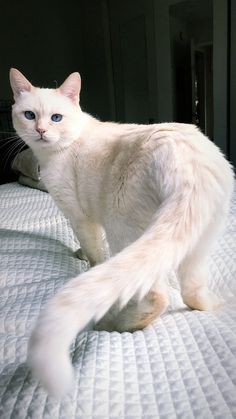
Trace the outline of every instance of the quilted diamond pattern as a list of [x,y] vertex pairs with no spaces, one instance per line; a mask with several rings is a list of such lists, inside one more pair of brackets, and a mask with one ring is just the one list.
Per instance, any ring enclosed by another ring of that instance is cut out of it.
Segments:
[[215,313],[193,311],[184,306],[178,292],[178,286],[174,274],[170,278],[170,292],[172,307],[164,316],[143,331],[124,334],[92,331],[79,335],[71,349],[76,378],[76,383],[72,392],[59,402],[48,396],[40,385],[31,375],[25,361],[29,336],[40,311],[45,304],[68,279],[87,269],[87,264],[75,258],[73,253],[79,246],[67,221],[56,207],[48,194],[12,183],[0,186],[0,368],[0,418],[5,419],[94,419],[142,419],[185,419],[236,418],[236,196],[233,201],[226,231],[220,239],[216,248],[209,261],[212,276],[211,287],[229,301],[222,309]]

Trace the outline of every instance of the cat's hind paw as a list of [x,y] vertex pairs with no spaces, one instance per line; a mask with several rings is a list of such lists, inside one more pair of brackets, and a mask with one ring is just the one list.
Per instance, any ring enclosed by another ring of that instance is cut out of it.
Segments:
[[194,291],[194,292],[187,294],[183,295],[183,300],[186,305],[193,309],[203,311],[213,311],[217,310],[222,307],[225,301],[210,290],[204,287],[203,288],[199,288]]

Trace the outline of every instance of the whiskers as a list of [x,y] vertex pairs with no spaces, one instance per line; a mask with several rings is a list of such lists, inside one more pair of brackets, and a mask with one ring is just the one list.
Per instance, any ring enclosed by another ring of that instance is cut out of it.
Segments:
[[[7,137],[0,138],[0,148],[6,147],[8,145],[14,141],[18,141],[18,140],[22,141],[16,134],[15,132],[14,135]],[[1,131],[0,133],[1,135]],[[4,133],[6,133],[5,131]]]
[[[5,154],[4,157],[3,164],[3,168],[4,172],[6,170],[8,165],[11,165],[14,160],[19,153],[24,149],[26,145],[24,141],[17,135],[15,131],[0,131],[0,133],[2,137],[0,140],[0,145],[1,155]],[[13,134],[9,136],[6,136],[10,134]],[[3,152],[5,148],[5,152],[3,154]]]
[[61,141],[59,141],[57,136],[51,135],[45,142],[41,141],[37,141],[37,139],[34,132],[25,132],[19,137],[15,131],[0,131],[0,153],[3,157],[2,158],[2,164],[1,171],[8,173],[14,164],[15,160],[21,152],[28,147],[28,144],[32,144],[34,146],[36,154],[46,156],[51,152],[60,154],[64,151],[65,147]]

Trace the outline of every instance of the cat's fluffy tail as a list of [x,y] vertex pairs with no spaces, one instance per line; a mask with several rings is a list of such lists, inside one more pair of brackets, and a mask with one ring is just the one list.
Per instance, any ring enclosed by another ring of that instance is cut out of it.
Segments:
[[196,242],[214,215],[215,202],[200,194],[194,187],[183,195],[174,196],[162,204],[155,216],[150,226],[139,239],[106,262],[71,280],[49,303],[46,309],[41,315],[31,338],[29,348],[29,361],[35,374],[39,378],[50,394],[60,396],[68,391],[73,381],[73,371],[69,354],[69,347],[76,335],[92,320],[99,321],[117,300],[122,308],[134,296],[144,297],[155,283],[161,283],[172,269],[176,269],[187,253],[195,246]]

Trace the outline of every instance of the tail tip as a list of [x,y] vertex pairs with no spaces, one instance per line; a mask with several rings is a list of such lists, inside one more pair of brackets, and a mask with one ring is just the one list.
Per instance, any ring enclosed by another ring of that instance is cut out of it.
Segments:
[[49,395],[56,399],[60,399],[67,394],[72,390],[74,379],[74,374],[71,362],[70,363],[69,354],[59,351],[57,347],[53,349],[46,346],[36,347],[31,347],[29,344],[28,353],[28,358],[27,360],[33,376],[40,382]]

